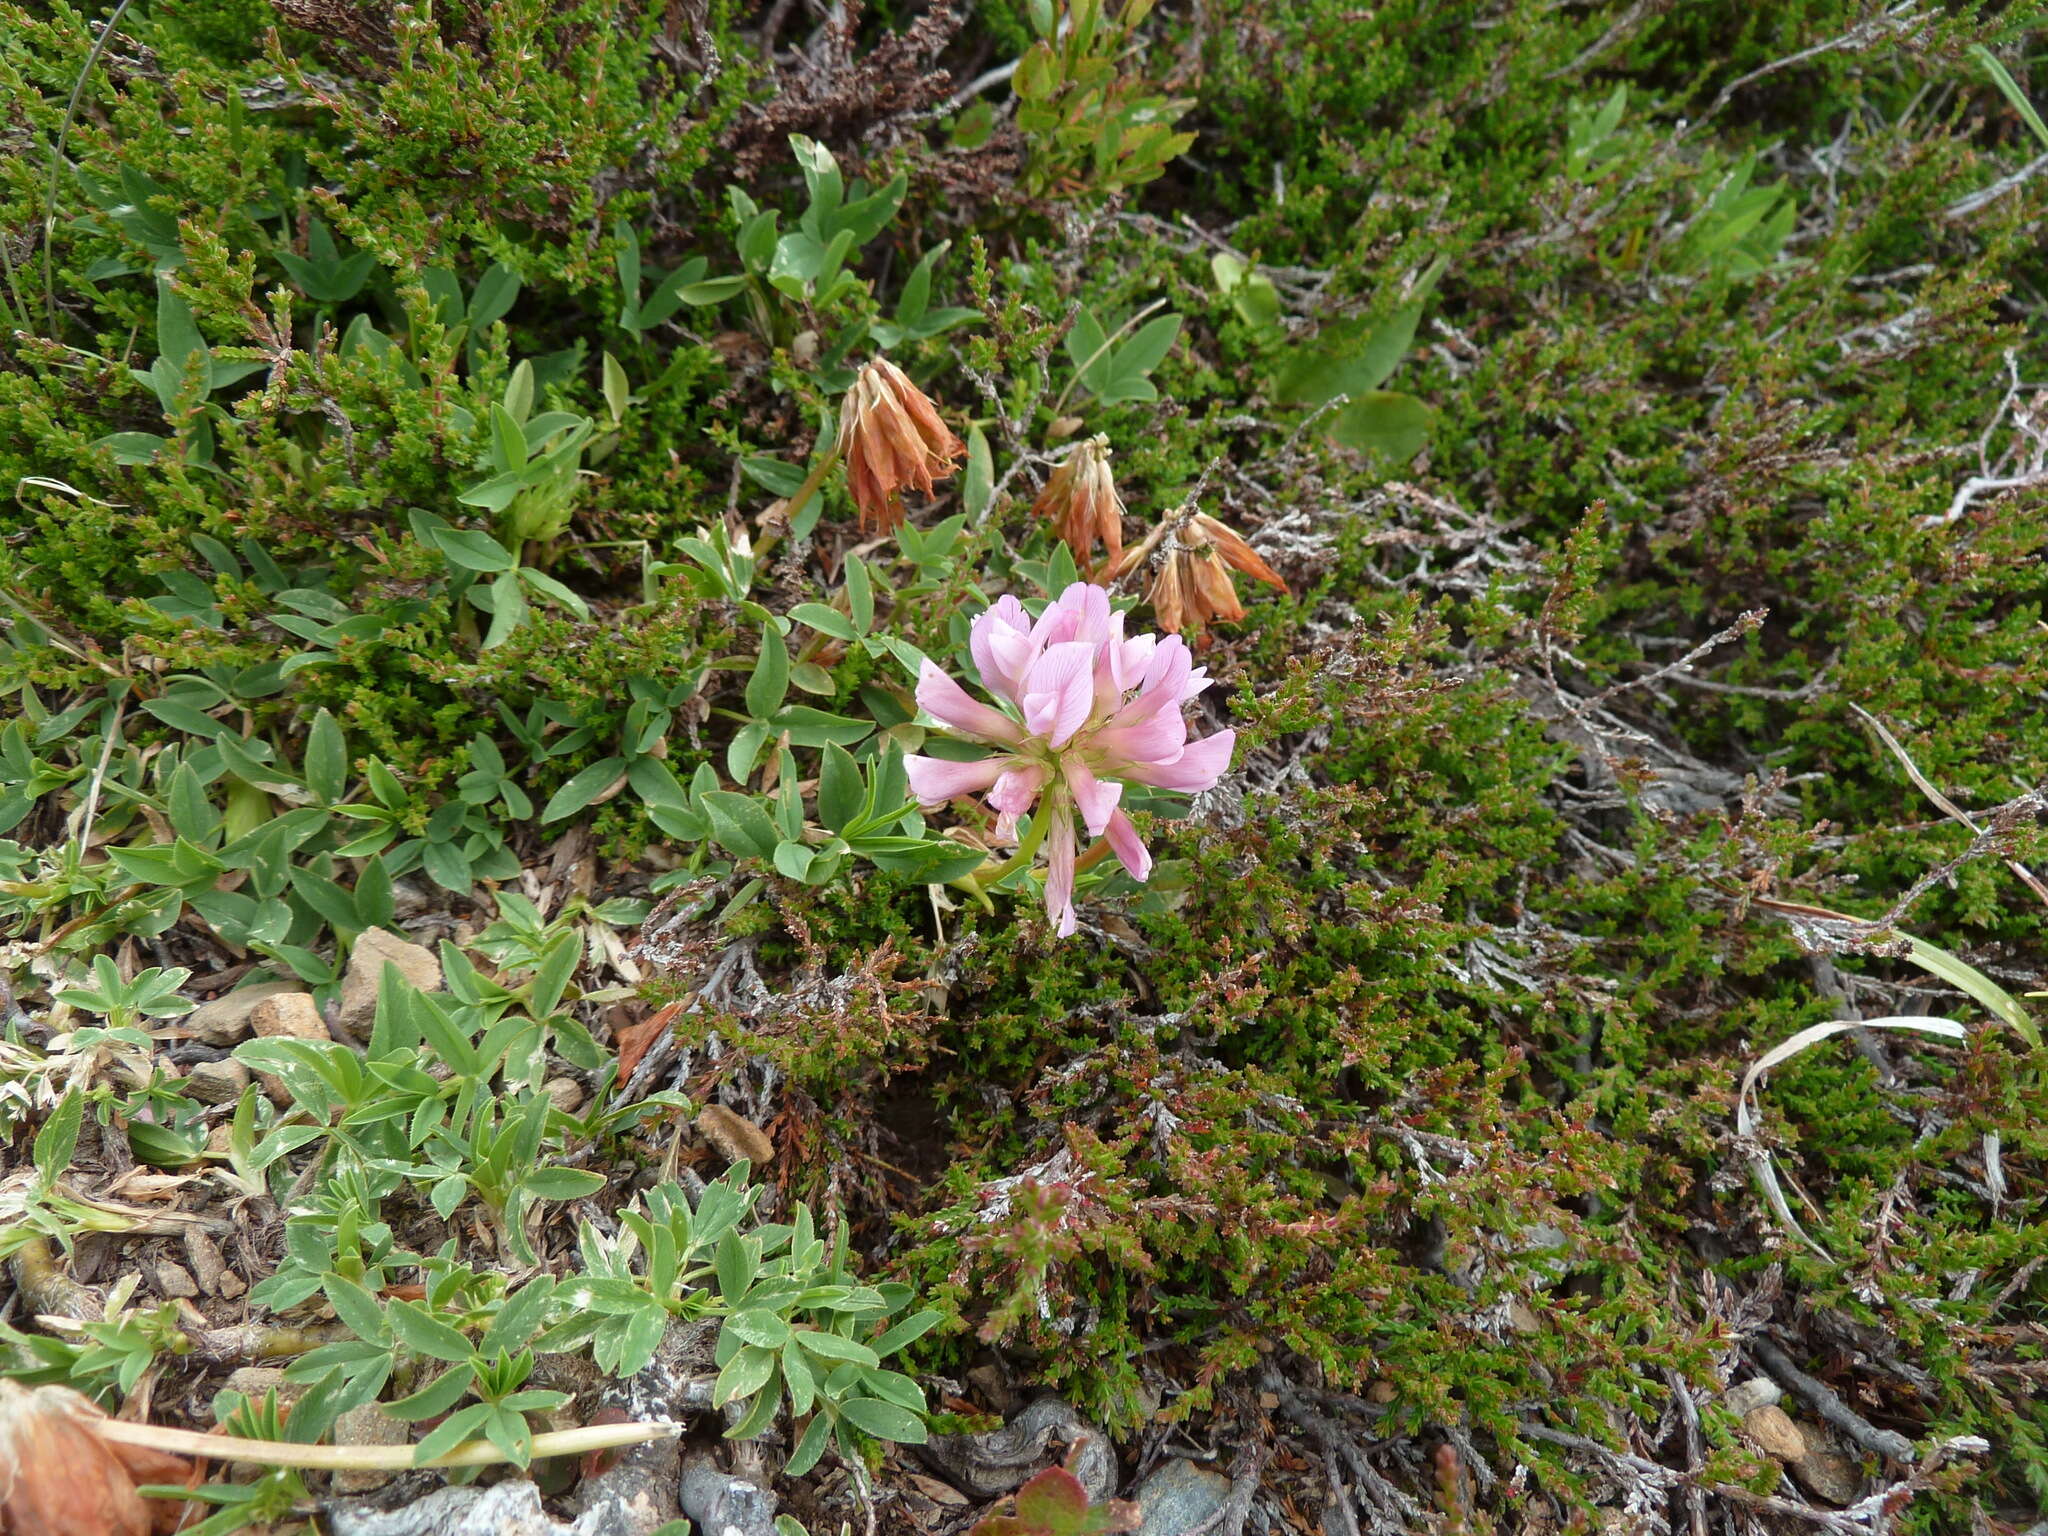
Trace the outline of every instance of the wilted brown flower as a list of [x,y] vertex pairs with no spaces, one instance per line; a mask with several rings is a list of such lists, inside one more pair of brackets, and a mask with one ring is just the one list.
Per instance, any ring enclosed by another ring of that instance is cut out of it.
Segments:
[[1108,465],[1110,451],[1107,436],[1098,435],[1079,444],[1051,474],[1046,485],[1034,502],[1032,512],[1053,522],[1055,534],[1066,543],[1084,573],[1091,568],[1095,544],[1099,541],[1106,549],[1104,569],[1115,568],[1123,553],[1122,519],[1126,510],[1117,492]]
[[65,1387],[49,1385],[30,1390],[11,1380],[0,1380],[0,1532],[7,1536],[150,1536],[154,1515],[136,1485],[183,1480],[188,1464],[180,1457],[103,1438],[95,1426],[105,1417],[86,1397]]
[[863,528],[885,533],[901,525],[905,516],[900,492],[907,485],[929,494],[936,479],[950,475],[967,448],[942,422],[930,400],[887,358],[877,358],[864,367],[842,405],[836,451],[846,464],[849,485]]
[[1167,536],[1171,540],[1155,574],[1148,595],[1161,628],[1176,634],[1199,629],[1213,621],[1237,622],[1245,616],[1230,573],[1233,568],[1286,593],[1287,585],[1235,530],[1211,516],[1199,513],[1176,525],[1177,514],[1172,514],[1141,544],[1125,554],[1112,568],[1112,577],[1133,569]]

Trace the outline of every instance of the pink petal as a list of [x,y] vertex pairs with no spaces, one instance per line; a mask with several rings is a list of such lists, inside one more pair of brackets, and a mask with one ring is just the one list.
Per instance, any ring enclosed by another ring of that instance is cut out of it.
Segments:
[[1048,777],[1046,767],[1035,763],[1022,763],[1014,759],[1006,759],[1006,770],[995,782],[987,797],[989,805],[1006,818],[1012,819],[1029,811]]
[[1138,777],[1141,782],[1154,782],[1132,771],[1138,768],[1155,768],[1171,763],[1181,755],[1187,743],[1187,726],[1178,706],[1131,718],[1131,710],[1117,717],[1116,722],[1092,735],[1086,746],[1095,762],[1121,777]]
[[1056,749],[1063,746],[1090,717],[1093,704],[1092,679],[1094,648],[1083,642],[1063,642],[1049,647],[1031,666],[1023,681],[1020,703],[1028,730]]
[[926,658],[921,669],[915,697],[918,703],[928,714],[957,730],[985,740],[1014,745],[1022,741],[1023,733],[1014,721],[993,708],[976,700],[934,663]]
[[1074,638],[1098,646],[1111,637],[1112,611],[1107,589],[1089,583],[1075,582],[1060,595],[1057,605],[1074,615]]
[[1113,851],[1132,877],[1141,882],[1147,879],[1152,868],[1152,858],[1128,816],[1120,809],[1113,812],[1107,824],[1106,835]]
[[1084,824],[1091,835],[1101,835],[1118,805],[1123,787],[1121,783],[1101,781],[1079,757],[1070,754],[1062,761],[1062,772]]
[[1167,637],[1159,643],[1149,660],[1141,687],[1141,695],[1168,694],[1181,701],[1194,697],[1208,686],[1205,670],[1192,667],[1192,657],[1184,641],[1176,635]]
[[1013,760],[1000,755],[970,762],[955,762],[922,755],[907,755],[904,760],[904,767],[912,794],[928,809],[956,798],[985,790],[998,781]]
[[1123,771],[1126,778],[1155,787],[1190,792],[1205,790],[1217,783],[1228,769],[1235,742],[1235,731],[1226,729],[1199,740],[1189,742],[1178,758],[1168,763],[1139,763]]
[[1049,829],[1046,843],[1048,862],[1045,880],[1045,900],[1048,917],[1054,923],[1057,936],[1066,937],[1076,932],[1077,924],[1072,898],[1075,875],[1076,845],[1075,829],[1071,815],[1064,807],[1047,806],[1045,813],[1055,818]]
[[987,688],[1015,702],[1018,680],[1038,649],[1032,637],[1032,620],[1015,597],[1006,595],[973,621],[970,632],[970,652]]

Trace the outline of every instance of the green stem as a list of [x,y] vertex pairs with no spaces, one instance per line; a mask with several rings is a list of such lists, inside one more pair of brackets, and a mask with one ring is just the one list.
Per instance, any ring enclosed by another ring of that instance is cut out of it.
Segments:
[[[818,493],[828,475],[838,464],[840,455],[836,444],[815,464],[797,490],[786,502],[788,520],[793,521],[812,497]],[[765,532],[753,552],[757,561],[764,557],[779,540],[779,533],[771,528]]]
[[965,878],[976,887],[977,894],[987,891],[1019,869],[1028,866],[1048,832],[1053,814],[1050,807],[1041,807],[1040,813],[1032,818],[1030,829],[1011,857],[994,866],[984,865]]
[[1111,846],[1105,838],[1097,842],[1077,858],[1075,865],[1076,876],[1092,868],[1109,856],[1112,851]]

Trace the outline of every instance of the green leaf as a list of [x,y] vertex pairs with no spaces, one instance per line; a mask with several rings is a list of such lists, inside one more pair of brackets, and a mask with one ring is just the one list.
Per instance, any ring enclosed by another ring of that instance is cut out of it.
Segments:
[[340,1321],[365,1342],[382,1345],[389,1344],[391,1332],[386,1323],[383,1306],[369,1290],[346,1277],[330,1272],[322,1277],[321,1288]]
[[978,523],[989,509],[993,498],[994,479],[991,448],[981,427],[977,424],[969,427],[967,439],[967,456],[963,487],[963,507],[971,520]]
[[342,799],[346,793],[348,762],[344,733],[329,710],[323,706],[317,713],[309,730],[302,768],[307,785],[322,802],[330,805]]
[[590,617],[588,606],[580,596],[557,579],[532,567],[522,566],[517,569],[518,580],[587,623]]
[[1062,77],[1059,56],[1048,41],[1040,41],[1033,44],[1020,59],[1012,80],[1012,87],[1019,98],[1026,102],[1048,101],[1059,90]]
[[817,601],[796,604],[789,612],[789,618],[843,641],[852,642],[859,637],[849,617]]
[[474,1352],[467,1338],[456,1328],[432,1314],[419,1302],[399,1300],[389,1303],[385,1312],[391,1331],[398,1341],[417,1353],[450,1363],[468,1362]]
[[423,1388],[406,1397],[382,1404],[385,1413],[410,1423],[436,1417],[448,1411],[466,1393],[474,1379],[474,1366],[466,1361],[453,1367]]
[[1392,462],[1403,462],[1413,457],[1426,444],[1434,422],[1434,412],[1428,404],[1410,394],[1372,389],[1353,398],[1329,419],[1327,430],[1331,439],[1345,446],[1377,454]]
[[625,370],[615,357],[607,351],[602,356],[602,390],[612,421],[623,420],[631,401],[631,389]]
[[928,1430],[919,1416],[898,1405],[874,1398],[857,1397],[847,1399],[837,1404],[841,1414],[858,1428],[879,1439],[908,1444],[923,1444],[928,1438]]
[[190,307],[177,291],[170,279],[160,276],[158,280],[157,340],[159,354],[181,370],[190,356],[207,353],[207,348]]
[[877,1356],[884,1358],[907,1346],[943,1320],[942,1314],[935,1310],[925,1310],[906,1318],[872,1341],[871,1347]]
[[177,700],[162,698],[142,700],[142,707],[154,717],[177,730],[210,739],[218,737],[227,727],[198,709]]
[[778,629],[771,623],[762,626],[761,650],[744,695],[747,711],[756,719],[770,718],[780,706],[787,692],[790,661],[787,647]]
[[831,1424],[826,1414],[819,1413],[811,1420],[783,1471],[787,1478],[801,1477],[816,1466],[828,1444]]
[[748,1309],[734,1314],[723,1325],[743,1342],[769,1349],[779,1349],[790,1341],[792,1331],[786,1321],[771,1311],[760,1309]]
[[457,1446],[477,1437],[498,1412],[491,1403],[476,1403],[453,1413],[421,1439],[414,1448],[414,1465],[423,1465],[454,1450]]
[[849,554],[844,567],[844,587],[848,600],[850,616],[856,630],[864,635],[872,628],[874,620],[874,593],[871,575],[864,561],[857,555]]
[[517,472],[527,464],[529,455],[529,445],[521,423],[505,406],[494,402],[489,411],[493,467],[501,473]]
[[805,705],[794,705],[777,712],[769,723],[775,732],[787,732],[792,745],[802,747],[821,747],[831,741],[849,747],[867,738],[875,729],[873,722],[836,715]]
[[487,1356],[497,1353],[508,1353],[523,1348],[539,1330],[544,1321],[555,1291],[555,1281],[543,1275],[528,1282],[505,1301],[479,1341],[478,1353]]
[[817,799],[820,822],[830,831],[842,832],[862,810],[866,791],[859,768],[850,753],[836,743],[827,743],[822,750]]
[[794,1336],[797,1344],[815,1357],[873,1367],[880,1364],[874,1351],[866,1345],[833,1333],[809,1329],[798,1329]]
[[766,809],[754,797],[719,789],[701,796],[703,809],[711,821],[713,838],[735,857],[770,858],[780,838]]
[[774,1352],[747,1344],[737,1352],[720,1372],[714,1385],[713,1396],[714,1406],[722,1407],[727,1402],[751,1396],[765,1386],[776,1373],[777,1357]]
[[556,821],[585,809],[626,770],[626,759],[614,756],[605,758],[578,773],[554,793],[541,814],[543,823]]
[[604,1176],[595,1172],[564,1167],[546,1167],[533,1170],[522,1181],[522,1186],[533,1198],[558,1201],[586,1198],[605,1188],[608,1181]]
[[755,1250],[733,1229],[728,1229],[720,1240],[715,1252],[714,1265],[721,1297],[729,1304],[737,1304],[751,1287],[756,1274]]
[[1410,348],[1425,305],[1446,262],[1441,258],[1424,273],[1408,303],[1379,322],[1362,316],[1327,325],[1312,346],[1298,353],[1281,371],[1272,392],[1279,403],[1316,407],[1342,394],[1356,399],[1378,388],[1392,374]]
[[37,1132],[32,1146],[37,1188],[46,1195],[58,1177],[69,1170],[82,1126],[84,1096],[77,1088],[67,1091]]
[[94,440],[91,447],[108,451],[117,464],[135,466],[150,465],[165,450],[171,446],[169,439],[153,434],[135,431],[111,433]]
[[519,293],[521,282],[519,275],[514,269],[501,262],[495,264],[479,279],[470,301],[467,318],[473,336],[509,312]]
[[451,563],[468,570],[483,573],[509,572],[516,563],[511,552],[489,534],[478,530],[460,529],[444,525],[430,530],[433,541],[441,552]]

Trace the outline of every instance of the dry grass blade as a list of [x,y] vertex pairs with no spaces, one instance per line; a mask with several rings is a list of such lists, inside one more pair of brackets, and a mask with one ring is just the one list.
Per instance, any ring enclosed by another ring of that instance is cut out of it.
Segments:
[[[1903,746],[1879,719],[1852,702],[1850,707],[1879,737],[1898,759],[1910,779],[1936,807],[1968,829],[1974,835],[1981,835],[1981,828],[1974,818],[1951,801],[1924,776]],[[2017,860],[2005,859],[2006,864],[2044,904],[2048,904],[2048,885]]]
[[1927,941],[1906,935],[1910,948],[1907,958],[1927,972],[1963,991],[2011,1026],[2030,1047],[2039,1048],[2043,1042],[2038,1026],[2013,995],[1981,971]]
[[1989,48],[1980,43],[1972,46],[1970,51],[1992,82],[2006,98],[2038,141],[2048,147],[2048,128],[2023,90],[2002,63]]
[[1907,945],[1906,959],[1935,977],[1963,991],[2010,1026],[2028,1046],[2037,1048],[2043,1043],[2038,1025],[2010,992],[1975,967],[1923,939],[1886,929],[1853,915],[1810,904],[1757,896],[1753,901],[1756,907],[1788,918],[1810,922],[1824,931],[1846,929],[1857,935],[1860,942],[1871,937],[1897,937]]
[[[1748,1067],[1741,1081],[1736,1109],[1736,1130],[1745,1141],[1755,1138],[1754,1090],[1762,1074],[1823,1040],[1852,1029],[1908,1029],[1952,1039],[1967,1038],[1967,1027],[1950,1020],[1919,1016],[1896,1016],[1872,1020],[1838,1020],[1815,1025],[1800,1031],[1763,1054]],[[1785,1227],[1823,1259],[1833,1262],[1833,1255],[1807,1232],[1793,1215],[1767,1149],[1752,1154],[1752,1168],[1769,1205]]]

